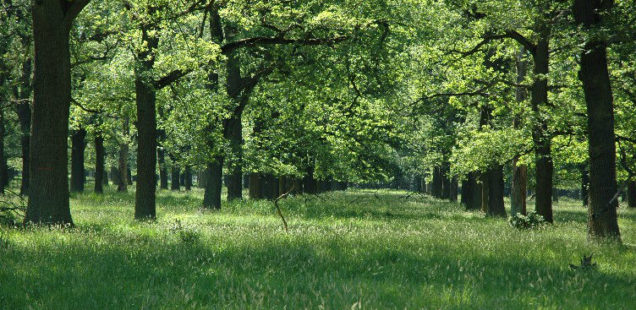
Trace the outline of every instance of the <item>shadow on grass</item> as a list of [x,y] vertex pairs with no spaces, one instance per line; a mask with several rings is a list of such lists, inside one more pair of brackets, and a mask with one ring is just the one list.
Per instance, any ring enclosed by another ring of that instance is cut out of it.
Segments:
[[163,241],[145,237],[104,244],[82,242],[62,247],[44,249],[17,247],[3,254],[3,267],[0,273],[1,284],[0,302],[9,309],[32,307],[39,308],[92,309],[105,308],[131,309],[148,308],[270,308],[297,307],[339,309],[348,308],[359,299],[363,305],[374,308],[499,308],[512,309],[545,307],[566,309],[577,308],[626,308],[636,295],[633,291],[634,280],[595,271],[576,273],[563,266],[546,266],[524,259],[521,253],[508,259],[462,252],[460,248],[434,243],[420,256],[412,247],[378,246],[378,242],[330,238],[312,241],[304,240],[267,239],[264,243],[241,241],[218,244],[205,239],[198,242],[184,243],[173,240]]

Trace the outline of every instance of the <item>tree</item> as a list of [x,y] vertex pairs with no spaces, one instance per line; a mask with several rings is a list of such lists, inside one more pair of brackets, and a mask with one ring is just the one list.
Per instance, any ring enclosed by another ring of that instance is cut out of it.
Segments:
[[75,18],[89,2],[89,0],[76,0],[71,2],[63,0],[43,0],[33,2],[32,6],[34,43],[34,76],[33,87],[34,91],[30,148],[30,188],[25,223],[73,224],[69,206],[67,155],[67,142],[71,93],[70,57],[69,48],[69,32]]
[[582,82],[587,107],[588,139],[590,166],[589,180],[590,178],[588,217],[588,236],[592,239],[615,239],[620,241],[620,234],[617,221],[618,193],[616,179],[616,160],[613,99],[609,76],[607,60],[607,42],[598,32],[604,21],[603,14],[611,10],[614,4],[613,0],[575,0],[572,8],[576,22],[583,26],[583,30],[588,36],[581,54],[581,64],[579,77]]

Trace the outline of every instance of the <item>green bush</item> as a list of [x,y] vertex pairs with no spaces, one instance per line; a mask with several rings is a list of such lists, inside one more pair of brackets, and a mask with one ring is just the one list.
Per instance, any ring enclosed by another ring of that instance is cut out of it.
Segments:
[[517,214],[508,218],[508,222],[510,226],[519,229],[532,229],[540,227],[546,222],[544,218],[540,215],[535,212],[531,212],[527,214],[529,215]]

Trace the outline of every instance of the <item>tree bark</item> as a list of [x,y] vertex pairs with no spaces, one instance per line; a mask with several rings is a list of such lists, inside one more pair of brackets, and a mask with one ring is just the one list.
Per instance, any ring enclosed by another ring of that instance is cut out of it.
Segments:
[[142,29],[142,40],[147,43],[147,49],[139,53],[137,58],[140,59],[135,69],[135,84],[136,98],[137,120],[136,124],[138,132],[137,137],[137,175],[135,205],[135,219],[156,219],[156,192],[157,142],[156,95],[156,91],[150,77],[152,76],[151,71],[154,65],[154,56],[153,51],[158,47],[158,38],[148,34],[147,29]]
[[69,47],[69,31],[74,19],[88,2],[87,0],[77,0],[72,2],[57,0],[41,0],[32,2],[32,10],[34,50],[34,91],[30,151],[30,186],[25,222],[65,224],[73,225],[69,204],[68,164],[67,143],[71,92],[70,58]]
[[482,212],[487,213],[489,206],[490,196],[489,198],[490,190],[490,175],[489,171],[484,173],[480,174],[479,178],[480,178],[479,182],[481,186],[481,194],[480,199],[481,197],[480,209]]
[[190,165],[186,165],[185,168],[184,175],[185,173],[185,180],[184,184],[185,188],[186,191],[190,191],[192,187],[192,169]]
[[118,180],[117,187],[117,192],[127,192],[128,180],[129,175],[128,174],[128,167],[129,147],[127,143],[122,143],[119,145],[118,162],[118,169],[119,177],[116,179]]
[[505,207],[504,202],[504,191],[503,168],[501,165],[497,165],[489,171],[488,179],[489,183],[488,188],[488,207],[486,212],[488,216],[494,216],[505,217],[506,215]]
[[[527,196],[527,165],[519,163],[520,155],[515,155],[512,161],[511,199],[511,210],[512,216],[518,214],[527,215],[527,206],[526,202]],[[519,84],[523,83],[527,74],[527,64],[523,58],[526,52],[524,48],[522,47],[516,58],[517,82]],[[527,90],[523,87],[516,87],[516,102],[524,102],[527,98]],[[513,126],[516,130],[521,128],[521,122],[520,115],[516,115],[513,120]]]
[[263,177],[258,173],[250,173],[249,176],[249,198],[255,200],[259,199],[263,198],[262,192],[263,192],[262,186],[263,188]]
[[541,115],[540,106],[548,104],[548,86],[547,75],[549,72],[549,29],[540,30],[541,36],[536,46],[536,50],[534,54],[534,70],[535,79],[532,86],[531,108],[537,119],[534,123],[532,133],[535,150],[535,174],[536,178],[535,197],[535,208],[537,213],[543,216],[548,223],[553,223],[552,204],[553,170],[553,163],[551,153],[551,138],[546,121]]
[[443,187],[443,179],[441,167],[435,167],[433,171],[432,190],[432,195],[437,198],[441,198],[442,197]]
[[628,207],[631,208],[636,208],[636,181],[631,180],[627,182],[627,197]]
[[310,166],[310,167],[307,168],[306,174],[303,178],[303,192],[307,194],[316,194],[318,191],[317,187],[317,183],[314,177],[314,168]]
[[227,131],[226,137],[229,141],[232,153],[228,160],[228,182],[227,186],[228,190],[227,196],[228,201],[236,199],[242,199],[242,127],[241,116],[235,114],[232,118],[228,120]]
[[583,165],[580,169],[581,173],[581,198],[583,206],[586,207],[588,206],[589,198],[589,172],[587,168],[587,165]]
[[221,208],[221,201],[222,177],[223,157],[218,155],[215,160],[207,164],[205,172],[205,186],[203,204],[204,208],[220,210]]
[[173,161],[171,169],[171,190],[175,191],[179,191],[181,186],[180,181],[180,167],[176,164]]
[[104,177],[105,163],[105,157],[104,140],[100,133],[96,133],[94,140],[95,150],[95,178],[94,193],[103,193],[103,183],[105,176]]
[[81,128],[72,133],[71,139],[72,143],[71,162],[71,192],[83,192],[85,183],[85,177],[84,156],[86,145],[85,138],[87,133],[85,129]]
[[168,176],[167,167],[165,161],[165,151],[163,148],[159,147],[157,150],[158,161],[159,165],[160,189],[168,189]]
[[452,202],[457,202],[458,190],[458,182],[456,177],[454,177],[450,179],[449,199]]
[[610,10],[613,6],[613,1],[592,1],[574,0],[573,12],[575,20],[591,33],[592,38],[585,43],[584,50],[581,54],[581,61],[579,78],[582,82],[587,109],[588,141],[588,150],[590,161],[590,178],[588,220],[588,237],[592,239],[614,239],[620,241],[620,233],[617,221],[617,214],[616,209],[618,205],[617,195],[618,191],[616,177],[614,120],[613,99],[607,64],[606,48],[607,44],[604,38],[594,33],[594,28],[600,27],[603,19],[601,12]]

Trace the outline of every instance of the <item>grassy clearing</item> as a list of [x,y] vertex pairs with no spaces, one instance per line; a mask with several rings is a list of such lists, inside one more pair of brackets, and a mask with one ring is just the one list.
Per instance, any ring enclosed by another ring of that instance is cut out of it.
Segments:
[[[484,218],[483,214],[466,212],[457,205],[395,191],[361,191],[328,193],[315,197],[296,197],[282,201],[281,205],[290,225],[290,232],[286,234],[271,202],[246,202],[228,205],[220,212],[204,212],[199,209],[201,193],[173,193],[163,191],[158,197],[158,222],[140,223],[133,220],[133,194],[77,195],[72,198],[72,211],[77,227],[73,229],[34,228],[23,230],[0,228],[0,309],[209,309],[282,308],[371,309],[436,308],[453,309],[635,309],[636,302],[636,210],[620,209],[620,225],[625,246],[589,244],[586,240],[586,213],[577,202],[562,201],[555,208],[555,225],[540,230],[520,231],[509,227],[505,220]],[[572,272],[567,264],[577,262],[583,254],[591,254],[599,266],[596,270]]]

